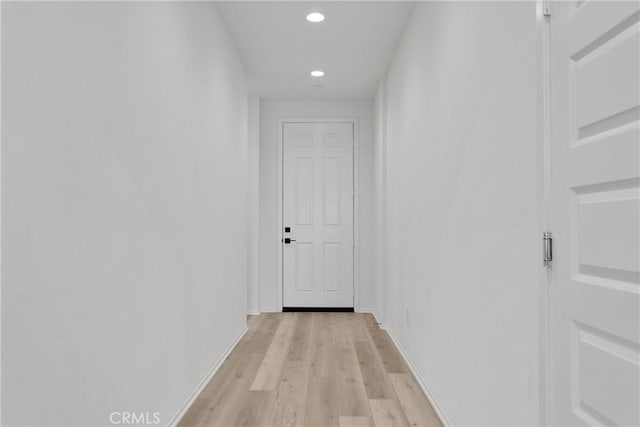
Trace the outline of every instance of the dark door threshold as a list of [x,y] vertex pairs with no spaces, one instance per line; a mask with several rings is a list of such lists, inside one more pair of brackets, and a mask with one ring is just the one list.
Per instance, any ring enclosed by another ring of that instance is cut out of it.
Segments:
[[283,312],[354,312],[354,307],[283,307]]

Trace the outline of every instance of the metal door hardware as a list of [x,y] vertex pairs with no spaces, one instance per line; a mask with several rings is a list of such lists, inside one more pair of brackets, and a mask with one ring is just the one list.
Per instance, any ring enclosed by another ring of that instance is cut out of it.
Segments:
[[543,237],[543,266],[550,269],[553,256],[552,246],[553,242],[552,235],[550,232],[544,232]]

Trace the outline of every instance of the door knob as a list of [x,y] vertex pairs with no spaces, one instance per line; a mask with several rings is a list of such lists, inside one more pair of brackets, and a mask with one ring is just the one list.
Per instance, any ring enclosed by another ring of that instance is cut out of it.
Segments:
[[296,240],[289,238],[284,238],[284,243],[286,244],[290,244],[291,242],[295,242]]

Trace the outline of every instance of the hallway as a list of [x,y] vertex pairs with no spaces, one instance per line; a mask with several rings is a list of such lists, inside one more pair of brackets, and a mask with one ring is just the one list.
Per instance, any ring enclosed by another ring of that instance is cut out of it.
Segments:
[[439,419],[386,332],[380,329],[371,314],[302,312],[298,313],[273,313],[249,317],[249,329],[179,423],[179,427],[212,426],[337,426],[343,427],[388,426],[441,426]]
[[640,1],[594,0],[452,1],[444,0],[0,1],[1,123],[0,425],[8,427],[269,426],[640,426]]

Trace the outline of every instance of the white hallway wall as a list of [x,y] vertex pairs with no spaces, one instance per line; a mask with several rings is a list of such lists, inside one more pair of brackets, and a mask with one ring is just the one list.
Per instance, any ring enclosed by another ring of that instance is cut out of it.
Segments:
[[108,425],[110,411],[159,411],[162,424],[167,424],[221,355],[245,327],[246,287],[247,97],[244,71],[214,5],[207,3],[2,3],[2,232],[2,425]]
[[376,127],[376,194],[387,195],[386,203],[378,199],[376,206],[386,204],[386,216],[378,221],[377,258],[382,260],[386,249],[386,272],[383,303],[376,306],[377,312],[409,357],[449,421],[455,425],[536,425],[539,421],[538,275],[540,271],[540,239],[538,227],[540,167],[537,135],[537,38],[535,2],[418,2],[376,102],[376,116],[386,119]]
[[[278,294],[282,291],[277,279],[278,225],[277,214],[277,195],[278,177],[277,173],[278,135],[278,123],[281,118],[304,117],[353,117],[359,119],[359,180],[360,184],[359,201],[359,257],[355,262],[359,264],[360,278],[360,310],[371,310],[375,306],[372,289],[373,230],[373,105],[371,101],[331,100],[287,100],[265,99],[260,102],[260,141],[259,145],[260,169],[259,201],[260,221],[259,242],[260,296],[259,310],[266,312],[278,310]],[[249,311],[257,309],[250,306]]]

